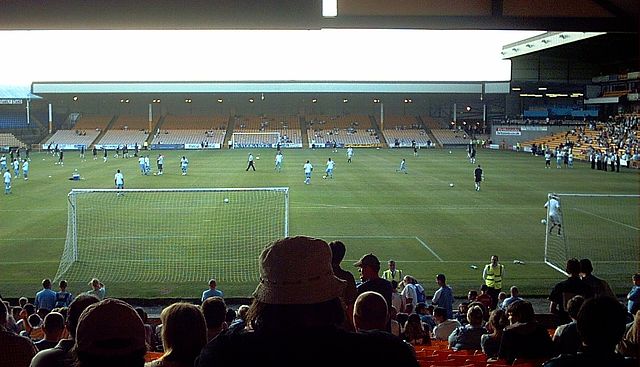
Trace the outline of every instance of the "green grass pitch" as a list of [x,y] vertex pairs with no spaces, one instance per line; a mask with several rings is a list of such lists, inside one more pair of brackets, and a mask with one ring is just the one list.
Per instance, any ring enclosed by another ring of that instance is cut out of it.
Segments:
[[[15,180],[12,194],[0,196],[0,293],[6,297],[34,296],[43,277],[53,278],[57,270],[65,240],[67,220],[67,193],[73,188],[112,188],[115,169],[123,170],[127,188],[234,187],[257,187],[284,186],[290,188],[289,234],[317,236],[328,241],[339,239],[346,243],[347,252],[343,267],[357,274],[353,264],[362,254],[374,252],[385,265],[389,258],[396,259],[399,268],[421,280],[429,294],[435,290],[435,274],[445,273],[457,296],[465,295],[468,289],[480,287],[482,268],[493,254],[498,254],[506,268],[504,289],[517,284],[525,295],[545,295],[563,275],[543,263],[545,228],[539,221],[547,214],[543,207],[548,192],[640,194],[640,176],[637,170],[623,170],[619,173],[593,171],[584,162],[577,162],[574,169],[544,169],[544,159],[523,153],[479,150],[477,163],[482,165],[486,178],[479,193],[473,189],[473,165],[468,162],[465,150],[420,150],[418,158],[410,150],[356,149],[352,164],[347,164],[345,150],[334,153],[330,150],[286,150],[283,172],[274,172],[274,150],[252,150],[261,159],[256,162],[257,172],[245,172],[248,150],[225,150],[216,151],[165,151],[165,176],[140,176],[136,159],[110,159],[104,164],[100,154],[95,162],[88,153],[86,161],[81,161],[76,152],[66,152],[64,166],[55,165],[56,158],[42,153],[33,153],[29,181]],[[199,297],[211,274],[201,274],[201,281],[184,283],[158,282],[122,282],[106,284],[109,296],[142,298]],[[640,270],[640,265],[621,260],[607,265],[626,269],[628,273],[605,275],[618,294],[626,294],[630,286],[631,273]],[[253,281],[218,284],[227,297],[249,296],[257,284]],[[632,216],[631,230],[636,234],[636,253],[638,248],[638,203],[614,209]],[[308,158],[315,167],[311,185],[305,185],[302,166]],[[325,163],[329,156],[337,162],[333,179],[322,179]],[[178,158],[186,154],[190,161],[189,175],[181,176]],[[604,258],[615,260],[602,243],[594,243],[591,252],[602,250]],[[73,294],[87,289],[87,280],[69,285]],[[76,182],[68,180],[74,168],[78,168],[84,180]],[[407,158],[408,175],[396,172],[402,158]],[[104,248],[105,257],[118,253],[118,247]],[[603,227],[603,231],[617,231],[614,220]],[[135,221],[135,213],[124,213],[123,217]],[[150,156],[154,169],[157,152],[151,151]],[[170,255],[179,260],[180,250]],[[515,259],[524,261],[524,265],[513,264]],[[598,275],[599,264],[596,260],[594,264]]]

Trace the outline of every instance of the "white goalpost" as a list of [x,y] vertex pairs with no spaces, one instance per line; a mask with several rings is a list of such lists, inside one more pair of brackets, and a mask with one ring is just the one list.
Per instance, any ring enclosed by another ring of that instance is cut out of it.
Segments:
[[640,271],[640,211],[640,195],[590,194],[548,194],[548,201],[554,196],[559,203],[560,214],[555,221],[550,217],[548,204],[546,222],[544,262],[556,270],[564,273],[566,261],[571,258],[588,258],[594,263],[595,273],[609,277],[620,277],[625,279],[634,273]]
[[288,235],[288,187],[272,187],[267,188],[129,189],[74,189],[68,195],[68,220],[66,241],[56,278],[71,281],[87,281],[94,277],[111,282],[202,282],[212,278],[227,282],[258,281],[258,257],[263,248],[274,240]]
[[280,140],[282,135],[278,132],[234,132],[232,135],[232,148],[275,148]]

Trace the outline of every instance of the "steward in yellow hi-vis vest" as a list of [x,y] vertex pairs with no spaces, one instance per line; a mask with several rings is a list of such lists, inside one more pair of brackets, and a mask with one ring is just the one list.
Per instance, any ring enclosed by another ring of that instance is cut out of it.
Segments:
[[491,258],[491,263],[485,266],[483,272],[483,278],[488,288],[488,293],[492,298],[491,309],[495,309],[498,301],[498,296],[502,288],[502,282],[504,274],[504,266],[498,263],[498,256],[494,255]]

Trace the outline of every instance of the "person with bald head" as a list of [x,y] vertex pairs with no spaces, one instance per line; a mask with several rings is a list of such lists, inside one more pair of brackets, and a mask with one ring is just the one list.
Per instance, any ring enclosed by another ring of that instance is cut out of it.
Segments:
[[356,300],[354,308],[354,324],[357,331],[376,330],[385,330],[389,318],[388,311],[388,306],[384,298],[379,293],[368,291],[359,295]]

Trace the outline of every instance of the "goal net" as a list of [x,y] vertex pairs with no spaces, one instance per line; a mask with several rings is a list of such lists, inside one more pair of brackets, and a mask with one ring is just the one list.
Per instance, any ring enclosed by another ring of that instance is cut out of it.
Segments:
[[56,278],[71,281],[87,281],[93,277],[112,282],[201,282],[213,278],[226,282],[258,281],[258,257],[263,248],[272,241],[288,235],[288,188],[271,188],[165,189],[73,189],[68,196],[68,221],[66,242]]
[[280,136],[281,136],[279,132],[234,132],[232,135],[232,148],[275,148],[280,140]]
[[555,197],[559,204],[559,214],[555,219],[550,215],[551,205],[547,205],[545,253],[545,263],[557,270],[564,273],[566,261],[571,258],[581,259],[588,258],[594,263],[594,273],[610,278],[628,278],[631,274],[640,271],[640,242],[639,213],[640,195],[574,194],[549,194],[547,204]]

